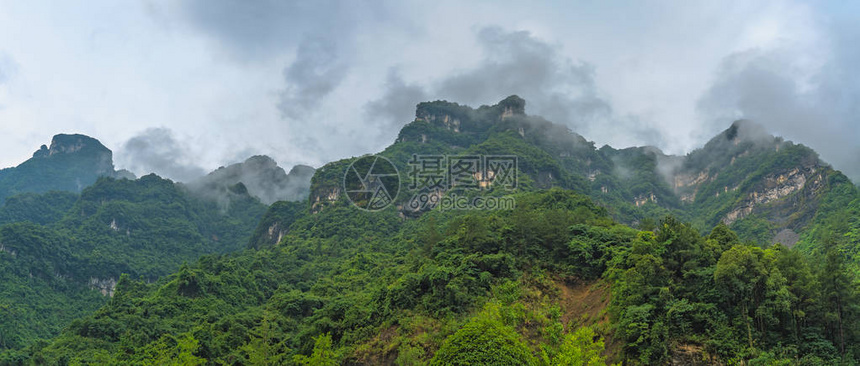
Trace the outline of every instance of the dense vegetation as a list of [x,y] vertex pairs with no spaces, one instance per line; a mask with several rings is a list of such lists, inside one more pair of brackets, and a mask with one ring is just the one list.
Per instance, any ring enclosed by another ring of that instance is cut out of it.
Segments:
[[[860,312],[857,281],[860,241],[860,190],[846,177],[820,161],[813,150],[768,135],[741,120],[687,157],[669,156],[652,147],[621,149],[601,148],[561,126],[524,114],[525,101],[513,95],[494,106],[469,107],[442,101],[419,104],[415,120],[402,129],[397,141],[381,153],[398,167],[403,186],[409,185],[409,162],[414,154],[516,155],[519,173],[516,190],[488,186],[478,192],[449,186],[443,194],[505,196],[517,202],[514,210],[476,211],[411,210],[406,203],[415,192],[402,188],[393,205],[379,212],[365,212],[350,205],[342,191],[344,172],[355,157],[330,163],[315,172],[308,201],[274,203],[266,210],[238,178],[217,186],[216,195],[192,194],[190,188],[150,175],[137,180],[102,178],[79,194],[59,192],[11,195],[0,212],[0,364],[227,364],[231,365],[452,364],[592,365],[619,362],[627,364],[856,364],[860,358]],[[53,156],[47,150],[36,153],[34,160]]]
[[[287,235],[278,245],[226,255],[208,256],[153,284],[123,275],[114,297],[93,315],[75,322],[50,344],[32,346],[18,355],[43,363],[140,364],[183,358],[202,364],[337,364],[341,363],[462,364],[469,362],[508,364],[583,364],[583,360],[624,360],[633,364],[661,364],[678,357],[677,348],[694,349],[696,357],[726,362],[827,364],[854,360],[859,329],[854,280],[835,242],[828,244],[823,261],[812,261],[797,251],[778,246],[763,249],[743,242],[722,224],[703,237],[693,227],[668,216],[652,231],[638,231],[616,223],[587,197],[557,188],[547,191],[517,195],[517,209],[499,212],[431,212],[414,221],[398,218],[394,209],[377,213],[362,212],[340,201],[316,214],[294,217]],[[572,307],[572,290],[601,294],[589,304],[593,309]]]
[[65,192],[30,193],[9,197],[0,213],[0,244],[0,325],[0,350],[20,348],[37,340],[54,336],[74,319],[93,312],[105,303],[120,275],[124,273],[146,281],[153,281],[176,270],[184,261],[194,261],[202,254],[231,252],[243,248],[265,208],[257,199],[235,193],[226,209],[213,202],[195,199],[168,180],[151,175],[134,181],[123,179],[101,178],[79,195]]

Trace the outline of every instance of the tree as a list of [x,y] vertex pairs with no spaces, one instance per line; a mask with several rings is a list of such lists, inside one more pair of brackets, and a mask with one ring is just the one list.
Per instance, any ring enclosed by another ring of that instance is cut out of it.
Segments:
[[581,327],[574,332],[566,335],[562,344],[559,352],[553,360],[551,365],[558,366],[582,366],[605,365],[607,360],[601,355],[604,350],[604,343],[602,338],[598,338],[594,330],[589,327]]
[[314,347],[311,356],[295,355],[293,359],[294,362],[301,365],[312,366],[333,366],[337,364],[334,352],[332,349],[332,341],[330,333],[327,333],[314,338]]
[[[189,333],[185,333],[176,337],[165,335],[156,342],[153,343],[146,354],[146,358],[150,364],[157,365],[186,366],[193,366],[205,364],[206,360],[193,354],[199,347],[199,342]],[[172,342],[176,344],[171,346]]]
[[448,338],[437,352],[431,361],[430,365],[521,365],[535,365],[536,361],[526,345],[512,328],[504,325],[499,321],[482,315],[468,323]]
[[742,245],[736,245],[730,249],[724,252],[717,264],[714,275],[715,281],[724,293],[729,304],[739,304],[741,308],[741,316],[746,326],[747,337],[750,349],[755,348],[749,314],[756,303],[755,298],[760,292],[760,288],[764,285],[765,270],[757,254],[762,250]]
[[248,365],[269,365],[282,363],[287,350],[287,348],[283,341],[278,342],[275,336],[276,328],[269,319],[270,315],[269,311],[264,311],[264,316],[260,326],[250,332],[250,339],[247,344],[243,345],[240,349],[248,355]]
[[853,319],[852,310],[856,303],[856,292],[852,284],[853,280],[846,269],[845,260],[838,243],[838,239],[831,237],[825,242],[825,254],[824,265],[819,275],[825,311],[825,315],[829,336],[832,342],[839,345],[840,353],[845,356],[847,340],[848,336],[845,329],[847,320]]

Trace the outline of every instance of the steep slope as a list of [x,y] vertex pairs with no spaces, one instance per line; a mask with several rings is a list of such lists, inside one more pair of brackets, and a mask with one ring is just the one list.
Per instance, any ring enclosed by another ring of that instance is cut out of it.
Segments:
[[671,217],[661,221],[655,231],[638,231],[616,223],[588,197],[556,188],[514,195],[519,205],[512,211],[430,211],[413,220],[403,220],[394,206],[374,213],[335,203],[314,214],[304,213],[294,220],[278,245],[225,256],[204,258],[153,284],[123,276],[111,301],[96,313],[73,324],[47,346],[31,348],[25,356],[49,365],[67,361],[100,364],[157,363],[179,358],[214,364],[344,364],[359,365],[444,364],[458,360],[542,365],[560,363],[564,358],[620,361],[636,365],[667,364],[673,361],[698,360],[722,364],[742,359],[754,365],[799,361],[806,364],[852,363],[860,335],[860,312],[849,305],[860,295],[846,280],[851,277],[832,250],[826,263],[816,268],[798,252],[779,246],[765,250],[744,244],[724,225],[718,226],[707,236]]
[[673,171],[671,177],[675,191],[685,204],[684,209],[697,224],[707,227],[722,221],[737,230],[743,237],[764,245],[777,241],[792,247],[798,240],[798,233],[804,232],[813,221],[822,200],[832,190],[844,185],[849,190],[857,190],[847,179],[836,178],[843,175],[820,160],[814,151],[802,145],[795,144],[767,134],[761,127],[747,121],[739,121],[707,143],[704,147],[689,154],[680,166]]
[[[692,222],[704,232],[721,221],[739,231],[742,238],[764,245],[777,242],[792,246],[811,228],[822,200],[833,190],[852,197],[858,189],[840,173],[821,160],[812,149],[770,135],[751,121],[737,121],[703,147],[684,156],[668,156],[652,146],[617,149],[607,146],[597,149],[583,137],[564,127],[525,113],[525,101],[513,95],[493,106],[483,106],[477,109],[443,101],[420,103],[416,110],[416,119],[402,129],[396,142],[378,155],[390,159],[399,169],[402,185],[410,183],[414,173],[409,163],[414,155],[446,155],[450,156],[493,155],[517,156],[520,176],[518,188],[525,191],[558,186],[587,194],[607,209],[616,220],[633,226],[653,224],[657,218],[671,214]],[[311,189],[311,204],[314,212],[342,197],[342,173],[354,158],[328,164],[314,179]],[[421,212],[410,209],[409,200],[415,191],[402,189],[395,200],[404,215],[413,217]],[[447,186],[440,189],[440,194],[464,194],[457,187]]]
[[[416,191],[446,196],[476,194],[455,183],[433,189],[399,189],[393,205],[372,213],[350,204],[344,185],[346,169],[359,157],[329,163],[315,172],[307,202],[278,202],[270,207],[243,253],[205,257],[152,284],[123,275],[109,304],[70,326],[56,339],[11,355],[44,363],[79,362],[105,364],[157,363],[179,358],[214,364],[444,364],[453,360],[494,360],[524,364],[551,364],[583,359],[603,363],[601,355],[630,364],[664,364],[698,359],[714,363],[784,364],[855,363],[860,339],[860,310],[852,305],[860,299],[845,254],[858,237],[857,188],[806,148],[769,136],[748,122],[738,121],[699,150],[683,157],[669,156],[652,147],[596,149],[593,144],[565,128],[525,114],[525,101],[513,95],[494,106],[469,107],[442,101],[419,104],[415,120],[405,126],[395,143],[379,154],[397,166],[402,186],[409,183],[414,155],[517,156],[518,180],[514,190],[488,181],[479,190],[482,195],[513,198],[517,205],[511,210],[446,210],[408,205]],[[751,238],[767,245],[784,230],[797,230],[801,238],[798,246],[816,257],[782,246],[760,247],[743,243]],[[116,211],[105,211],[94,223],[113,223]],[[226,189],[236,195],[248,191],[242,183]],[[585,299],[596,308],[580,307],[573,299]],[[637,224],[643,232],[622,224]]]
[[0,218],[13,223],[0,226],[0,325],[0,349],[20,348],[38,340],[54,336],[73,320],[91,312],[101,306],[112,296],[121,273],[150,282],[173,272],[184,262],[193,261],[205,254],[233,252],[242,249],[265,210],[265,206],[245,193],[231,193],[227,210],[217,202],[198,199],[170,181],[149,174],[137,180],[101,178],[77,195],[70,193],[52,192],[41,195],[27,194],[10,197],[0,211]]
[[40,193],[54,190],[61,191],[78,192],[95,182],[97,178],[101,176],[134,178],[132,174],[126,171],[116,171],[113,166],[112,153],[97,140],[87,136],[77,134],[71,135],[59,134],[53,137],[50,147],[44,145],[34,153],[32,158],[16,167],[0,170],[0,204],[9,196],[19,193],[28,192]]

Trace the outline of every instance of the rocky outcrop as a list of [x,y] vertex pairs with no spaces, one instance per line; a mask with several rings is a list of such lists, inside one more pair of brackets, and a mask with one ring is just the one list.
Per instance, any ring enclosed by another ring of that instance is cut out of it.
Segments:
[[676,366],[693,366],[716,365],[721,365],[721,363],[712,355],[707,354],[702,346],[690,344],[683,344],[674,347],[671,351],[671,360],[669,365]]
[[673,183],[672,186],[682,203],[691,203],[695,202],[696,196],[699,190],[700,186],[714,180],[718,175],[711,176],[707,170],[696,173],[679,173],[672,178]]
[[650,193],[649,195],[643,195],[637,196],[634,200],[634,205],[638,207],[642,206],[648,203],[649,202],[658,203],[658,200],[654,193]]
[[13,258],[17,256],[17,252],[16,251],[12,249],[7,249],[1,242],[0,245],[0,252],[5,252],[10,254]]
[[341,193],[341,189],[336,187],[335,187],[315,193],[313,197],[311,197],[311,212],[316,213],[320,212],[325,205],[337,201]]
[[27,192],[41,193],[51,191],[63,191],[78,192],[95,182],[100,177],[113,177],[117,174],[114,169],[112,158],[112,152],[94,138],[77,134],[60,134],[53,137],[50,146],[42,145],[39,150],[35,151],[30,159],[15,167],[0,170],[0,204],[8,197],[15,194]]
[[524,99],[516,95],[512,95],[499,102],[499,106],[503,107],[503,111],[501,115],[501,119],[505,119],[511,117],[519,115],[521,116],[525,115],[525,105],[526,103]]
[[96,277],[91,277],[89,281],[89,286],[91,289],[95,289],[99,290],[102,295],[112,297],[115,291],[117,283],[117,279],[113,277],[103,279]]
[[272,243],[273,245],[279,243],[284,236],[287,232],[287,230],[281,227],[280,223],[275,223],[270,225],[267,231],[267,237],[268,242]]
[[807,167],[797,167],[780,174],[775,174],[765,177],[759,188],[747,194],[746,198],[737,206],[725,215],[723,222],[727,224],[731,224],[738,220],[751,214],[756,207],[762,206],[780,200],[804,189],[811,180],[812,186],[812,190],[821,183],[822,178],[818,168],[814,166]]

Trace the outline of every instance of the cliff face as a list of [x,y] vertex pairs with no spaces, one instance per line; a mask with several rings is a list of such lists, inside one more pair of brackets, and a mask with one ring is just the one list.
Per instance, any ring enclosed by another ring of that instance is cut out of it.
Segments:
[[[476,109],[446,101],[418,103],[415,120],[404,127],[395,143],[381,153],[395,163],[401,171],[401,183],[409,180],[409,159],[414,154],[436,155],[493,154],[518,156],[521,190],[558,186],[586,193],[600,204],[610,209],[619,221],[634,225],[643,219],[673,214],[704,228],[711,228],[721,221],[744,233],[744,227],[757,226],[756,241],[781,241],[789,246],[798,240],[798,236],[812,221],[822,196],[830,189],[826,177],[837,173],[810,149],[768,134],[761,126],[746,120],[736,121],[700,148],[684,156],[667,155],[655,147],[632,147],[618,150],[608,146],[597,149],[594,144],[566,127],[525,113],[525,100],[512,95],[493,106],[482,106]],[[311,212],[317,212],[340,199],[342,174],[350,161],[346,160],[326,165],[317,172],[310,193]],[[400,211],[408,217],[421,213],[404,208]],[[397,202],[402,209],[407,197],[399,197]],[[748,224],[757,219],[758,225]]]

